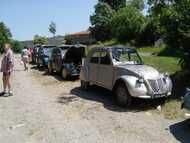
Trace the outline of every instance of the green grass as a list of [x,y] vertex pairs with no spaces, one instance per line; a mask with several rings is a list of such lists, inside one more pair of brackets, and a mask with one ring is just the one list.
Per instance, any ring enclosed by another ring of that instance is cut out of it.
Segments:
[[184,116],[184,112],[185,111],[181,110],[181,101],[177,100],[170,100],[166,101],[164,105],[162,107],[161,114],[164,115],[165,118],[172,120],[172,119],[183,118]]
[[144,64],[150,65],[151,66],[155,68],[159,71],[163,73],[168,72],[170,74],[172,74],[176,72],[181,70],[179,63],[178,65],[179,59],[175,57],[170,57],[154,56],[141,56],[144,62]]
[[138,52],[145,53],[159,54],[161,52],[166,49],[166,45],[162,44],[164,45],[162,45],[159,47],[144,47],[136,49],[138,50]]

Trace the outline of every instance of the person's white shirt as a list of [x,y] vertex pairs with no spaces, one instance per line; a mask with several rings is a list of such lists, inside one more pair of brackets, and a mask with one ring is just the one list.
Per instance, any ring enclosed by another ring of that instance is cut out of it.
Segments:
[[24,58],[28,58],[29,54],[28,50],[27,49],[23,49],[21,52],[22,59],[24,56]]

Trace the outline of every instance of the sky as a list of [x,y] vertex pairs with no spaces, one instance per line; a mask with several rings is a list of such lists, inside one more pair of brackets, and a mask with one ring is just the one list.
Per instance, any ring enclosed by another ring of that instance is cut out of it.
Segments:
[[53,35],[49,32],[48,27],[51,21],[56,23],[57,30],[56,35],[63,35],[67,34],[81,31],[86,30],[90,26],[90,22],[89,18],[91,14],[93,14],[94,10],[94,6],[99,0],[0,0],[0,22],[3,21],[6,25],[10,29],[14,39],[19,40],[31,40],[36,33],[42,36],[46,36],[50,37]]

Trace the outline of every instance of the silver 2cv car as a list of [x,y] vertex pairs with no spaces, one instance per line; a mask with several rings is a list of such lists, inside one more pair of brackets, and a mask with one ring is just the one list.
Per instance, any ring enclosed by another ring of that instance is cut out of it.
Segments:
[[81,69],[80,76],[81,82],[81,86],[83,89],[87,89],[89,85],[94,84],[103,87],[112,91],[116,98],[118,104],[122,106],[130,106],[132,97],[145,98],[155,98],[166,97],[171,95],[172,87],[172,83],[170,77],[166,74],[162,74],[152,67],[144,65],[141,58],[135,49],[122,46],[112,46],[110,47],[98,47],[92,49],[84,60]]

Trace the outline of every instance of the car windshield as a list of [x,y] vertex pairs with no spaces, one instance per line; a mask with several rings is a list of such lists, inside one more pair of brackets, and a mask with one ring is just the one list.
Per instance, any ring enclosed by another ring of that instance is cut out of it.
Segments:
[[127,49],[123,48],[116,48],[112,50],[112,54],[113,62],[117,64],[123,63],[126,64],[143,64],[143,63],[140,57],[136,51],[134,50]]
[[51,52],[53,48],[56,48],[54,47],[45,47],[44,50],[44,55],[49,56],[51,55]]

